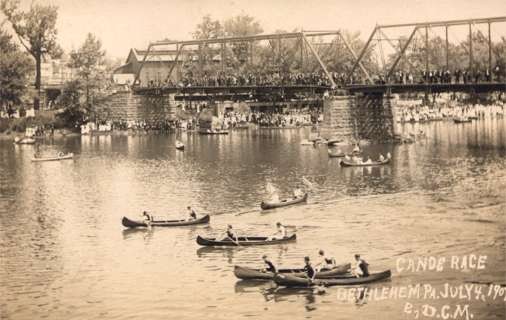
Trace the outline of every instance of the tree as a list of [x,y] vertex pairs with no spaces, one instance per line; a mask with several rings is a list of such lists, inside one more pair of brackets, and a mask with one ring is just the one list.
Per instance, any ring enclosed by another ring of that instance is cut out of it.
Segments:
[[0,25],[0,106],[9,106],[9,109],[12,105],[21,103],[21,98],[27,93],[27,88],[28,78],[33,69],[33,65],[31,60],[25,53],[20,51],[16,44],[12,42],[12,38]]
[[20,42],[31,56],[35,59],[36,74],[35,75],[35,87],[37,94],[34,99],[34,108],[38,110],[40,103],[41,71],[41,64],[43,55],[48,55],[53,58],[59,57],[62,51],[56,41],[57,32],[56,25],[58,7],[49,5],[46,6],[34,3],[31,4],[29,11],[25,12],[19,11],[19,0],[1,0],[0,9],[8,19],[18,37]]
[[[250,36],[260,34],[263,32],[263,29],[258,21],[255,20],[255,18],[248,15],[240,15],[227,19],[224,23],[224,32],[227,37],[239,37]],[[228,55],[230,62],[233,66],[235,68],[242,66],[248,60],[247,58],[249,50],[247,42],[238,42],[232,43],[230,45],[233,55],[232,56]]]
[[57,117],[62,120],[65,126],[77,127],[84,123],[86,114],[83,110],[81,100],[83,88],[80,80],[73,80],[64,84],[64,86],[61,94],[58,98],[58,104],[64,106],[64,112],[58,113]]
[[94,97],[104,84],[105,78],[105,68],[104,63],[105,51],[102,50],[102,45],[100,40],[95,38],[93,34],[89,33],[81,47],[76,51],[72,51],[70,54],[70,59],[69,66],[78,70],[78,77],[82,79],[85,90],[85,106],[88,111],[92,111],[92,98]]

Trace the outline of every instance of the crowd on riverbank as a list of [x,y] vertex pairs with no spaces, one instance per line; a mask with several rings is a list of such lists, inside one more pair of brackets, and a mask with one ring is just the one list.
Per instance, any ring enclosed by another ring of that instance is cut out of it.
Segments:
[[452,104],[447,102],[443,103],[437,103],[433,106],[429,106],[425,104],[412,104],[400,103],[396,113],[396,121],[401,123],[416,122],[438,121],[448,119],[466,119],[468,120],[488,117],[492,118],[504,116],[506,109],[506,105],[499,101],[492,105],[458,103]]

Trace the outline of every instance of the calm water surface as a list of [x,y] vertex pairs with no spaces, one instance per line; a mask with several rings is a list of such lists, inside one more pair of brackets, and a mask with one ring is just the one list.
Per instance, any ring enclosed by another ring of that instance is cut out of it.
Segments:
[[[45,139],[39,149],[47,155],[61,150],[77,154],[74,161],[30,163],[35,146],[14,146],[11,141],[0,140],[0,319],[170,319],[174,317],[196,319],[272,318],[359,319],[413,319],[402,311],[407,300],[345,301],[337,297],[338,288],[328,288],[325,294],[315,294],[307,290],[274,290],[272,283],[238,282],[232,272],[234,265],[261,266],[260,256],[266,252],[278,266],[300,266],[305,255],[316,257],[317,249],[326,249],[340,262],[352,261],[354,253],[360,252],[375,270],[393,269],[391,282],[372,284],[370,288],[425,283],[436,286],[469,282],[506,284],[506,157],[506,119],[483,119],[470,124],[434,123],[419,126],[428,133],[428,138],[411,145],[378,145],[365,147],[366,153],[376,159],[378,152],[392,152],[393,164],[372,168],[340,168],[337,159],[328,159],[326,147],[301,146],[300,141],[307,137],[308,129],[235,131],[227,136],[200,136],[186,133],[179,137],[186,145],[185,153],[174,150],[175,135],[110,136]],[[299,236],[296,243],[276,246],[226,249],[199,248],[195,241],[196,235],[221,235],[229,222],[243,234],[270,234],[276,221],[282,221]],[[470,253],[488,255],[486,270],[396,273],[396,259],[429,256],[465,255]],[[201,212],[212,214],[210,226],[204,226],[144,231],[124,230],[120,223],[122,216],[137,217],[144,208],[155,214],[176,217],[183,214],[186,205],[193,205]],[[278,186],[282,195],[290,192],[305,176],[315,184],[307,204],[262,213],[257,209],[268,181]],[[466,302],[477,319],[505,319],[505,299]],[[456,304],[455,300],[428,301],[436,307]]]

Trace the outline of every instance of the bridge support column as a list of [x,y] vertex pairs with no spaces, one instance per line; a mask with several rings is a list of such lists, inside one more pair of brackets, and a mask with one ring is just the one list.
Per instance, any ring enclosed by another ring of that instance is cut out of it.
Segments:
[[366,140],[372,142],[380,142],[391,141],[396,133],[395,126],[395,109],[396,101],[395,97],[391,95],[375,94],[356,94],[358,95],[339,96],[330,98],[324,101],[324,121],[319,133],[325,138],[337,138],[347,143],[352,143],[361,140]]

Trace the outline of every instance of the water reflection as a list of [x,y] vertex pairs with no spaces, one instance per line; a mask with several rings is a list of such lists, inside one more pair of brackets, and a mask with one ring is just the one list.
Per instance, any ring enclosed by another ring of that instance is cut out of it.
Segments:
[[[34,146],[15,146],[10,142],[0,141],[0,305],[5,318],[31,318],[35,314],[40,317],[84,319],[105,317],[122,318],[127,314],[134,318],[165,319],[176,311],[191,318],[228,318],[232,315],[271,318],[300,317],[301,311],[316,318],[332,318],[337,307],[342,318],[364,318],[381,316],[394,319],[402,318],[402,301],[371,302],[367,295],[354,297],[351,302],[343,303],[335,299],[336,289],[328,288],[326,294],[317,295],[311,290],[274,290],[272,282],[257,284],[238,282],[233,273],[233,265],[262,267],[261,255],[267,254],[277,266],[302,267],[304,255],[314,257],[319,247],[330,250],[339,262],[349,261],[357,251],[364,254],[377,270],[393,269],[395,256],[458,255],[473,251],[489,255],[490,263],[481,277],[490,282],[502,282],[505,272],[504,249],[506,245],[504,213],[506,180],[506,121],[486,119],[464,127],[442,122],[415,126],[427,132],[427,139],[408,145],[373,145],[364,147],[365,155],[376,159],[378,154],[390,152],[393,158],[391,165],[366,168],[344,168],[328,156],[325,146],[309,147],[298,144],[309,134],[308,130],[236,130],[227,136],[212,137],[186,133],[181,135],[91,136],[44,139],[39,146],[41,152],[53,153],[62,150],[77,154],[73,162],[31,164]],[[277,221],[293,227],[298,237],[297,242],[276,246],[233,248],[199,248],[195,241],[197,235],[222,234],[229,223],[245,234],[271,234]],[[123,216],[133,216],[144,210],[173,217],[183,213],[187,205],[212,214],[211,225],[185,228],[154,228],[150,230],[124,230],[120,222]],[[265,195],[265,184],[268,179],[280,189],[280,195],[289,193],[305,177],[315,185],[307,204],[265,212],[259,210],[259,202]],[[435,284],[468,280],[465,273],[394,275],[392,285],[420,282]],[[473,308],[478,316],[500,315],[501,303],[484,308],[473,302]],[[174,149],[175,138],[181,138],[187,147],[184,153]],[[357,305],[368,306],[357,313]]]

